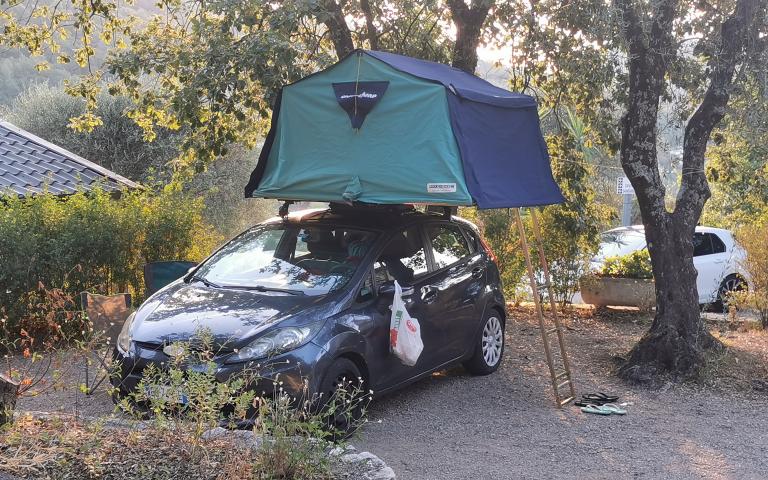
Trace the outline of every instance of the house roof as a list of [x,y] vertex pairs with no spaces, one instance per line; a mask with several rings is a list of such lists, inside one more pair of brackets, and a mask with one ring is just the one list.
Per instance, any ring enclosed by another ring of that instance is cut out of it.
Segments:
[[21,197],[37,194],[45,190],[56,195],[65,195],[75,193],[80,189],[88,190],[98,186],[107,191],[113,191],[125,188],[142,188],[138,184],[79,156],[63,148],[46,141],[7,122],[0,120],[0,195],[10,191]]

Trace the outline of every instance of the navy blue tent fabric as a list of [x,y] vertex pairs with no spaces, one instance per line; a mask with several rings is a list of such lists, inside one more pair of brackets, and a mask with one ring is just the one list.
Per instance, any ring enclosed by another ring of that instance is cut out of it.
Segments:
[[370,55],[399,70],[421,78],[442,83],[447,89],[452,128],[460,150],[468,190],[479,208],[507,208],[562,203],[564,199],[552,175],[549,158],[540,127],[536,101],[530,96],[511,92],[497,87],[482,79],[450,66],[385,52],[365,51]]
[[480,78],[448,65],[438,63],[386,52],[372,51],[364,51],[369,55],[399,70],[421,78],[441,83],[455,94],[467,99],[499,106],[512,108],[519,107],[536,107],[536,101],[530,96],[516,93],[500,88]]
[[449,94],[448,100],[452,116],[451,120],[454,133],[461,153],[467,187],[477,206],[482,209],[548,205],[562,203],[564,199],[552,175],[546,147],[540,129],[536,107],[509,109],[466,100]]

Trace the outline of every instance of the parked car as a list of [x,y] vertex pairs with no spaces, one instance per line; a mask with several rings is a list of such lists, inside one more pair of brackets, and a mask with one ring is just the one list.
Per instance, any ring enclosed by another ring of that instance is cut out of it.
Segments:
[[[742,266],[746,256],[744,249],[738,244],[730,231],[713,227],[697,226],[695,230],[693,260],[697,273],[697,288],[700,305],[711,305],[716,309],[724,309],[728,292],[742,290],[749,287],[748,275]],[[603,233],[598,253],[592,260],[592,270],[599,270],[607,257],[625,255],[647,247],[643,225],[616,228]]]
[[[297,212],[259,224],[231,240],[185,276],[148,298],[124,324],[114,354],[121,368],[114,382],[123,396],[135,389],[147,365],[168,363],[175,343],[190,341],[201,326],[212,332],[216,347],[216,377],[222,381],[258,363],[270,365],[270,377],[278,373],[288,394],[300,397],[303,380],[307,380],[310,394],[332,394],[341,378],[359,378],[377,394],[397,389],[446,367],[461,363],[473,374],[486,375],[498,369],[504,350],[505,306],[498,270],[492,254],[474,225],[460,218],[420,212],[412,208],[332,207],[327,209]],[[393,301],[394,279],[401,283],[407,310],[420,323],[424,349],[415,367],[404,366],[390,351],[390,306]],[[251,387],[266,392],[272,391],[272,384],[267,382]]]

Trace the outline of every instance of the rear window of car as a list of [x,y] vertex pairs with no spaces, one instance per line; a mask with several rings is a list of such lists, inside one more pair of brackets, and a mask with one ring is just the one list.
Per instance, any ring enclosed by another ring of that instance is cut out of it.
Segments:
[[694,242],[694,251],[693,256],[702,256],[720,253],[724,253],[726,249],[725,245],[717,235],[712,233],[702,233],[698,232],[694,234],[693,244]]
[[457,226],[453,225],[432,225],[427,227],[427,235],[432,248],[436,270],[455,264],[461,259],[471,254],[471,251],[465,237]]
[[645,235],[642,231],[630,230],[605,231],[601,236],[601,242],[599,249],[598,257],[606,258],[625,255],[641,249],[645,247],[646,243]]
[[465,234],[468,240],[471,253],[474,253],[481,250],[481,245],[477,234],[472,227],[460,227]]

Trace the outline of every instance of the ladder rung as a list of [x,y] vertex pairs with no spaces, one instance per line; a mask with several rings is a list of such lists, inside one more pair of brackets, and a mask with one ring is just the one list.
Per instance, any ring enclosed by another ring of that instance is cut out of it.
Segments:
[[568,379],[562,382],[563,383],[558,384],[556,388],[559,390],[561,388],[569,384],[571,381],[572,380]]
[[549,335],[558,331],[558,327],[554,327],[545,331],[546,334]]
[[560,400],[559,405],[562,406],[572,401],[576,397],[570,396],[562,400]]
[[557,381],[562,380],[560,379],[568,378],[568,372],[563,372],[555,376],[554,380]]

